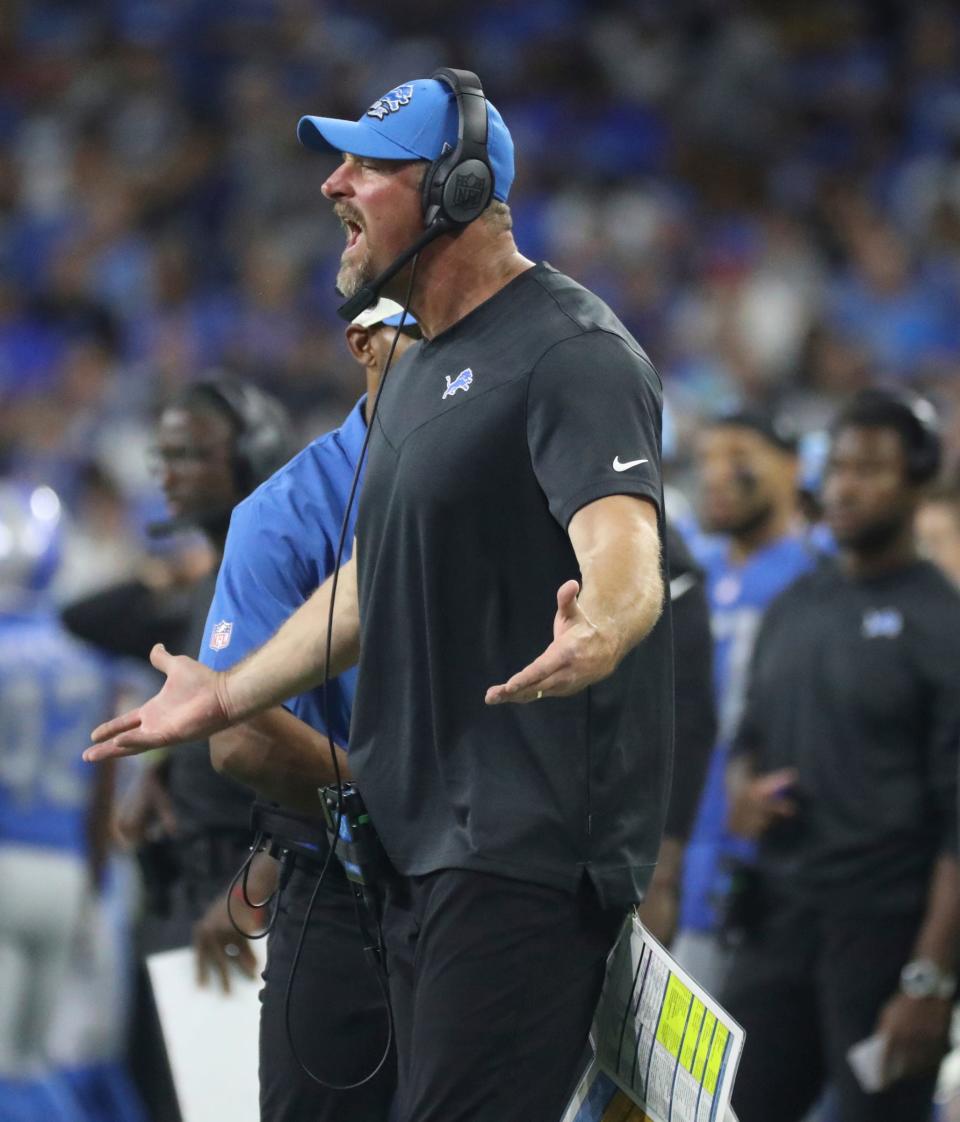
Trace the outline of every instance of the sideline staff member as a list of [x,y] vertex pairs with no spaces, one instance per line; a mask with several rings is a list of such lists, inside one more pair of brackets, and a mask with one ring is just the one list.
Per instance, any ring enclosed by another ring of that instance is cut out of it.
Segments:
[[681,966],[711,993],[719,992],[729,967],[729,953],[722,939],[722,916],[728,905],[731,863],[750,862],[751,849],[728,833],[725,774],[731,740],[741,715],[752,648],[765,609],[796,577],[812,568],[816,557],[800,528],[797,507],[797,451],[795,438],[768,416],[748,409],[716,416],[706,424],[696,447],[696,468],[702,526],[708,537],[697,552],[706,574],[713,637],[714,689],[719,721],[718,735],[684,859],[679,934],[671,951]]
[[[960,876],[956,854],[957,749],[960,738],[960,596],[936,567],[916,557],[911,525],[922,488],[938,470],[939,440],[921,411],[929,405],[880,391],[865,391],[843,410],[835,424],[824,490],[825,516],[839,546],[839,556],[798,580],[769,610],[756,643],[748,702],[735,747],[731,825],[740,835],[759,838],[756,918],[734,960],[724,1004],[746,1029],[747,1040],[734,1093],[734,1107],[742,1122],[801,1119],[828,1079],[835,1085],[841,1122],[881,1122],[928,1118],[938,1062],[946,1048],[960,924]],[[879,1094],[863,1093],[845,1057],[849,1048],[875,1033],[887,1038],[887,1065],[897,1082]]]
[[[505,201],[513,176],[513,142],[498,112],[483,100],[474,76],[440,72],[389,91],[356,122],[309,118],[300,123],[301,138],[347,155],[322,187],[349,232],[338,281],[343,293],[357,293],[425,234],[422,183],[477,108],[488,120],[482,141],[474,119],[469,132],[492,166],[494,200],[477,220],[432,242],[384,293],[409,302],[426,339],[409,350],[385,384],[373,433],[353,561],[341,573],[332,638],[332,675],[360,657],[350,763],[398,877],[388,885],[384,922],[396,1019],[402,1122],[556,1122],[577,1071],[612,943],[628,906],[641,898],[655,863],[665,808],[673,714],[670,624],[663,606],[660,381],[640,347],[603,303],[575,282],[518,254]],[[170,676],[159,698],[96,731],[98,740],[118,740],[86,754],[94,760],[222,728],[315,683],[323,672],[330,590],[325,584],[264,648],[223,676],[158,650],[154,662]],[[479,178],[463,170],[450,181],[469,194]]]
[[[201,738],[161,763],[151,764],[120,809],[120,829],[130,844],[142,845],[159,827],[167,841],[175,875],[168,908],[149,911],[142,938],[144,955],[195,943],[198,977],[205,981],[210,970],[221,977],[225,989],[229,989],[229,972],[201,939],[194,940],[194,925],[222,894],[250,846],[249,791],[216,773],[210,762],[208,744]],[[279,401],[248,383],[213,377],[191,384],[164,406],[158,419],[155,458],[171,521],[155,528],[161,534],[189,527],[202,530],[219,565],[233,508],[288,459],[293,446],[288,417]],[[215,567],[191,587],[182,640],[188,650],[199,650],[216,578]],[[252,975],[256,960],[246,939],[234,939],[238,965]]]
[[[387,1027],[383,993],[358,933],[354,896],[338,863],[333,863],[306,919],[320,867],[327,855],[316,788],[333,783],[321,690],[314,690],[210,739],[214,766],[264,797],[313,816],[315,853],[307,865],[298,854],[278,903],[279,911],[269,938],[260,1019],[260,1122],[324,1122],[348,1116],[368,1122],[386,1122],[396,1085],[395,1056],[389,1055],[376,1075],[360,1087],[339,1092],[315,1083],[302,1069],[289,1044],[286,1031],[287,986],[302,927],[310,922],[290,999],[291,1033],[302,1061],[325,1082],[340,1085],[357,1082],[374,1072],[387,1047]],[[372,404],[402,308],[384,299],[346,328],[351,355],[366,369],[367,390],[340,428],[317,439],[235,508],[204,637],[201,660],[215,669],[227,669],[262,644],[333,570],[342,521],[365,434],[368,403]],[[327,684],[330,731],[335,743],[346,744],[356,676],[352,670]],[[276,887],[278,864],[263,853],[255,862],[259,884],[251,880],[250,896],[265,900]],[[271,828],[298,838],[304,827],[278,809],[271,812]],[[236,940],[224,900],[215,932],[228,945]],[[412,343],[417,326],[409,317],[396,345],[399,355]],[[346,757],[340,756],[341,771],[348,776]],[[272,833],[273,841],[284,842],[284,834]]]
[[[232,970],[221,950],[205,936],[207,916],[218,907],[231,876],[249,849],[250,792],[213,771],[204,737],[160,763],[147,766],[119,809],[118,827],[129,843],[139,847],[150,874],[146,880],[150,898],[139,939],[141,955],[194,944],[200,984],[212,974],[228,990]],[[153,459],[167,503],[169,520],[152,528],[158,536],[191,527],[201,530],[219,564],[233,507],[287,460],[293,449],[288,419],[280,403],[249,383],[213,378],[192,383],[164,405],[158,419]],[[155,635],[175,632],[186,649],[199,650],[216,575],[210,570],[181,591],[159,592],[140,581],[120,584],[73,606],[64,617],[74,632],[107,650],[146,658]],[[134,1073],[152,1117],[166,1121],[180,1117],[146,969],[141,961],[137,984],[137,1007],[131,1051]],[[237,966],[252,977],[257,962],[248,941],[234,934],[230,941]],[[244,928],[254,929],[257,917],[245,916]]]

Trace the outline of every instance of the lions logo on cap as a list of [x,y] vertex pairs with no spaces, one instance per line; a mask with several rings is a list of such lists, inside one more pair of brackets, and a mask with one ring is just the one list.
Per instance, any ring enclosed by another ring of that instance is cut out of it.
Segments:
[[413,96],[414,90],[412,85],[404,84],[388,92],[375,102],[367,111],[366,115],[377,118],[382,121],[388,114],[397,112],[401,108],[409,104]]

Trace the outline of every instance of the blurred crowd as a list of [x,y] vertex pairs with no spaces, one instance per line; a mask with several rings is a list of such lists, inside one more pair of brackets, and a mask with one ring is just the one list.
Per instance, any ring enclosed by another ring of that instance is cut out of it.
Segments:
[[[329,166],[297,145],[295,123],[306,112],[354,118],[385,89],[444,64],[475,68],[514,134],[519,161],[511,205],[519,249],[573,276],[607,301],[646,349],[665,380],[665,452],[676,522],[688,531],[706,576],[718,663],[742,678],[763,608],[785,583],[811,566],[809,526],[796,521],[793,446],[799,436],[802,487],[817,490],[831,420],[855,392],[877,385],[919,391],[936,404],[943,447],[942,486],[923,507],[918,525],[925,550],[960,585],[960,14],[953,5],[848,0],[781,6],[734,0],[527,0],[493,0],[469,9],[422,0],[394,9],[363,0],[87,0],[17,0],[0,11],[0,475],[52,487],[63,503],[66,548],[53,593],[62,606],[132,582],[138,594],[191,585],[208,572],[216,553],[202,534],[158,535],[150,530],[169,515],[160,486],[164,449],[155,447],[160,411],[197,383],[228,375],[273,393],[295,418],[297,447],[342,421],[358,396],[357,374],[338,319],[333,285],[344,236],[319,190]],[[667,882],[666,939],[678,929],[698,974],[720,921],[707,910],[718,872],[725,757],[717,753],[706,781],[716,790],[717,822],[698,818],[686,858],[707,852],[697,891]],[[693,511],[769,500],[783,517],[760,542],[747,510],[739,554],[735,514],[706,519],[732,552],[698,540]],[[786,543],[773,579],[735,584],[731,575],[766,548]],[[722,743],[733,734],[723,701],[744,699],[717,671]],[[665,870],[677,880],[689,821]],[[727,613],[732,651],[716,626]],[[733,635],[735,614],[750,632]]]
[[145,454],[153,411],[165,396],[217,368],[270,388],[294,410],[304,441],[344,415],[355,397],[332,288],[343,237],[319,191],[326,165],[297,146],[298,116],[317,109],[351,118],[389,86],[452,60],[477,69],[514,133],[520,158],[512,206],[520,249],[578,278],[615,308],[664,374],[673,423],[672,455],[683,464],[700,417],[748,401],[789,413],[801,430],[817,430],[841,397],[872,381],[907,383],[933,391],[947,420],[949,463],[960,460],[958,285],[960,281],[960,27],[951,5],[845,2],[782,7],[742,2],[491,2],[466,11],[426,0],[394,9],[370,2],[103,0],[82,4],[40,0],[5,6],[0,41],[0,465],[56,486],[77,522],[76,562],[64,572],[65,597],[121,576],[138,551],[138,533],[156,501]]

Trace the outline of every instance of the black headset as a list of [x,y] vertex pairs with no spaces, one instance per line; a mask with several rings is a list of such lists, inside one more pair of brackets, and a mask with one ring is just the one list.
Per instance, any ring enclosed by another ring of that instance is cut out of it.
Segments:
[[900,403],[909,414],[918,438],[907,450],[907,463],[910,480],[918,484],[930,483],[939,473],[942,461],[942,445],[936,409],[928,399],[907,391],[894,391],[891,396]]
[[441,67],[431,77],[449,86],[455,96],[458,110],[458,134],[456,147],[442,153],[430,166],[423,181],[422,196],[425,225],[429,227],[439,224],[452,229],[462,228],[480,216],[489,204],[494,188],[494,177],[487,150],[488,123],[487,104],[480,80],[474,72]]
[[287,412],[278,401],[250,384],[218,378],[198,383],[231,417],[237,429],[233,445],[234,472],[238,488],[244,495],[248,494],[269,477],[289,459],[293,450],[292,432]]

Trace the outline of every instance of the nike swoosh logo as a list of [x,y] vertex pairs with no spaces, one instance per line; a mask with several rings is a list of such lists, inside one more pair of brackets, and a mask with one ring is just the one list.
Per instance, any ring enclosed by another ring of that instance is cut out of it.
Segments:
[[634,467],[648,462],[648,459],[644,458],[626,462],[621,462],[618,455],[616,456],[612,465],[614,470],[618,472],[622,472]]

